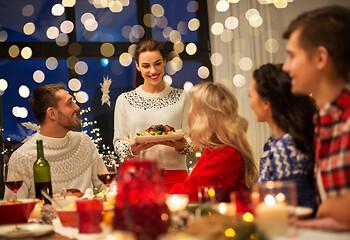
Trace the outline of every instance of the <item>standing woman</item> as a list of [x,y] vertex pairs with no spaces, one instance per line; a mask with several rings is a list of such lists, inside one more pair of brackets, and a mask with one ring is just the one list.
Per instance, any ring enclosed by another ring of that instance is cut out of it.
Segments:
[[309,96],[294,96],[291,92],[291,79],[288,74],[282,71],[282,65],[267,64],[254,71],[253,78],[249,89],[250,103],[258,122],[267,122],[272,130],[273,134],[267,141],[264,146],[264,150],[260,162],[260,174],[257,182],[265,182],[271,180],[291,180],[296,182],[297,189],[298,205],[301,206],[316,207],[314,188],[313,172],[314,162],[314,150],[313,133],[314,129],[313,120],[313,116],[316,110],[315,104]]
[[164,52],[161,45],[157,41],[150,39],[144,39],[137,45],[134,56],[136,67],[135,89],[131,91],[121,94],[116,101],[114,121],[114,137],[113,142],[115,150],[122,162],[129,157],[138,156],[142,151],[146,158],[156,158],[160,167],[165,169],[164,180],[168,190],[175,184],[184,181],[187,177],[186,155],[193,151],[189,138],[184,137],[175,141],[152,142],[136,143],[135,140],[137,133],[142,133],[151,126],[160,124],[164,125],[168,125],[177,129],[182,129],[186,136],[188,132],[188,125],[187,121],[188,111],[190,107],[190,100],[188,95],[183,89],[179,89],[166,85],[163,81],[166,61]]
[[243,191],[251,188],[256,182],[258,175],[251,149],[246,137],[248,122],[238,114],[238,104],[237,100],[230,90],[222,84],[218,83],[205,82],[192,88],[191,93],[191,107],[188,120],[190,128],[190,136],[193,142],[198,149],[205,150],[187,180],[174,186],[169,193],[178,193],[189,194],[191,202],[198,202],[198,188],[202,186],[221,186],[225,189],[223,199],[229,199],[229,193],[232,191]]

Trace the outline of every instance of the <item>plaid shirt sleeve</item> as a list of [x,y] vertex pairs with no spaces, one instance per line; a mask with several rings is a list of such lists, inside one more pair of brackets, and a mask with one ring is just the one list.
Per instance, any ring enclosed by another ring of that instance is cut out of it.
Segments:
[[350,189],[350,93],[348,88],[345,88],[338,98],[327,106],[326,109],[320,110],[319,116],[316,117],[315,139],[316,161],[321,174],[323,185],[326,192],[327,196],[338,196],[342,195]]

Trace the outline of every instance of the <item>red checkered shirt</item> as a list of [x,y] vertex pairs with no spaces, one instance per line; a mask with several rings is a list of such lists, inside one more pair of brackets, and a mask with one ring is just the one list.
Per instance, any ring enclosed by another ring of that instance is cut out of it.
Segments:
[[315,133],[316,173],[319,168],[322,180],[327,197],[343,195],[346,191],[350,189],[350,85],[348,85],[333,102],[328,103],[325,107],[321,109],[315,117]]

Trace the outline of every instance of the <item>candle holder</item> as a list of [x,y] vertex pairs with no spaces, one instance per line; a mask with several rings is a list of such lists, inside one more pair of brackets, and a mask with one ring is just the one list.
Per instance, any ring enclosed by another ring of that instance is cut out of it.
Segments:
[[186,226],[187,226],[188,220],[190,214],[186,209],[187,206],[189,202],[189,196],[186,194],[171,194],[167,196],[166,203],[170,211],[170,215],[171,219],[170,218],[171,225],[171,229],[175,229],[178,230]]
[[289,181],[269,181],[267,182],[256,185],[252,194],[253,202],[254,200],[256,222],[259,230],[263,232],[267,237],[282,236],[286,236],[290,237],[295,235],[294,223],[296,219],[295,211],[297,198],[296,193],[296,187],[295,182]]

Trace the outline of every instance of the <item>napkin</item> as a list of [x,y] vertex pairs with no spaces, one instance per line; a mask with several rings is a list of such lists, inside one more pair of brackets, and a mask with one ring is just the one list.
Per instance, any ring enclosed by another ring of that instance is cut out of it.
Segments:
[[296,226],[302,228],[311,228],[323,230],[338,231],[345,231],[350,230],[350,225],[345,223],[339,222],[332,218],[326,217],[328,218],[317,218],[305,220],[299,220],[296,222]]
[[80,234],[78,228],[66,227],[64,227],[61,223],[59,218],[57,218],[52,221],[52,222],[54,229],[55,232],[61,235],[72,239],[83,240],[91,240],[100,238],[102,239],[106,236],[107,236],[110,231],[110,229],[103,229],[103,232],[94,234]]

